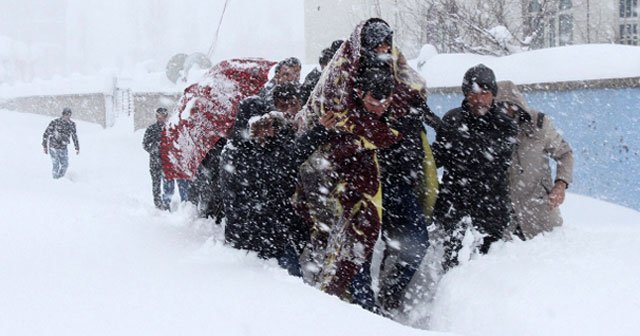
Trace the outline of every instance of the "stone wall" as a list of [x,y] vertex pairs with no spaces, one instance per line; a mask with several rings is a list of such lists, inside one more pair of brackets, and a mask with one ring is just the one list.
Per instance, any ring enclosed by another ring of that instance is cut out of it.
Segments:
[[[605,89],[634,88],[640,87],[640,77],[630,77],[628,78],[619,78],[594,80],[572,81],[556,82],[527,84],[522,84],[516,86],[524,92],[547,91],[565,91],[583,89]],[[430,92],[442,94],[453,93],[461,93],[461,89],[460,85],[455,87],[448,87],[428,88]]]
[[111,104],[112,97],[101,93],[95,93],[93,94],[78,94],[42,96],[18,97],[0,101],[0,108],[17,111],[45,115],[55,117],[60,116],[64,107],[72,108],[73,114],[71,118],[98,124],[104,127],[110,126],[107,122],[107,113]]

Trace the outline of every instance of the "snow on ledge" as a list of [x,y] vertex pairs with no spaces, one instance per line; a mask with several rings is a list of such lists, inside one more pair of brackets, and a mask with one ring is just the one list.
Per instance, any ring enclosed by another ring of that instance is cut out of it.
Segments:
[[591,44],[542,49],[519,53],[501,57],[466,54],[439,54],[431,57],[418,68],[416,62],[412,62],[427,81],[428,87],[447,87],[460,86],[465,71],[478,63],[482,63],[493,69],[498,80],[511,80],[517,84],[525,84],[621,78],[636,77],[640,76],[640,47],[609,44]]

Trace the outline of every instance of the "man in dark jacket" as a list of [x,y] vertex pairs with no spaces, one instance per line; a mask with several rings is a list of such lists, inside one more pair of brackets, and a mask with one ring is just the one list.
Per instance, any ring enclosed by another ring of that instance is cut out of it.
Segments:
[[469,224],[484,236],[479,248],[479,253],[486,253],[493,242],[501,239],[509,223],[510,213],[510,205],[508,189],[511,154],[517,131],[515,123],[497,108],[494,100],[498,89],[493,71],[484,65],[480,64],[469,69],[464,76],[462,88],[465,97],[461,106],[446,113],[442,121],[449,127],[438,130],[436,141],[432,146],[437,165],[444,168],[443,178],[434,212],[434,221],[446,232],[444,269],[446,270],[458,264],[458,253],[462,246],[462,239]]
[[274,89],[277,85],[288,83],[292,83],[298,87],[300,86],[299,80],[300,82],[301,63],[299,59],[295,57],[290,57],[279,62],[275,67],[274,72],[274,76],[260,91],[258,95],[265,101],[270,109],[274,109],[272,93]]
[[192,185],[192,190],[196,193],[193,196],[198,208],[199,216],[203,218],[210,218],[214,219],[216,223],[220,223],[224,215],[222,200],[222,194],[219,183],[219,170],[221,153],[227,141],[226,138],[220,138],[216,143],[213,148],[209,150],[198,167],[194,181]]
[[300,276],[300,272],[298,260],[299,254],[308,239],[308,230],[295,212],[290,200],[295,190],[298,167],[315,149],[325,136],[324,128],[315,128],[297,138],[287,110],[299,110],[300,105],[296,86],[292,84],[275,86],[273,93],[275,106],[283,112],[269,112],[269,106],[260,97],[250,97],[240,103],[232,137],[223,150],[220,162],[220,183],[226,219],[225,241],[233,247],[257,252],[259,257],[267,259],[274,258],[293,275]]
[[76,124],[71,119],[72,112],[70,108],[64,107],[61,118],[53,119],[44,131],[42,144],[44,153],[51,155],[53,166],[52,173],[54,179],[58,179],[64,176],[68,167],[68,153],[67,146],[70,142],[70,137],[73,141],[77,156],[79,153],[79,144],[76,129]]
[[[167,109],[161,107],[156,110],[156,122],[146,129],[143,140],[143,147],[149,154],[149,167],[152,180],[152,188],[154,203],[157,209],[167,210],[169,206],[168,200],[163,199],[163,197],[160,186],[168,184],[164,177],[160,154],[160,146],[163,128],[166,122],[168,115]],[[173,181],[169,181],[169,183],[173,183]]]
[[429,245],[429,236],[427,228],[427,219],[423,210],[420,197],[421,182],[424,178],[423,165],[425,154],[422,139],[425,130],[417,109],[413,109],[414,113],[410,113],[400,117],[394,117],[391,113],[385,118],[391,127],[403,135],[402,140],[389,148],[381,149],[379,153],[379,160],[381,173],[383,214],[382,219],[382,240],[386,243],[381,267],[378,300],[379,307],[386,312],[390,312],[401,307],[407,286],[419,267]]
[[308,99],[312,91],[315,87],[319,80],[322,73],[322,71],[331,60],[336,52],[340,47],[344,41],[342,40],[336,40],[327,48],[323,49],[319,58],[319,63],[320,69],[314,68],[305,78],[300,88],[300,94],[302,105],[304,105]]

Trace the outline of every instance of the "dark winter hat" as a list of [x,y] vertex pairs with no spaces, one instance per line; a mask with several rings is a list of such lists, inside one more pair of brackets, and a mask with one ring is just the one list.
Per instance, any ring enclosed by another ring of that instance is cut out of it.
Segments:
[[277,85],[276,85],[272,93],[274,103],[281,101],[286,101],[295,98],[299,98],[300,93],[297,85],[293,83],[289,82]]
[[466,95],[474,90],[474,83],[480,89],[490,91],[495,97],[498,91],[498,87],[496,82],[496,78],[493,70],[482,64],[478,64],[467,70],[464,76],[462,87],[463,94]]
[[62,115],[64,116],[68,116],[72,115],[72,111],[69,107],[65,107],[64,109],[63,107]]
[[299,59],[295,57],[290,57],[288,58],[283,60],[278,63],[274,69],[275,73],[279,72],[281,67],[283,66],[294,67],[301,67],[301,63]]
[[166,116],[168,115],[168,111],[167,109],[163,107],[160,107],[156,109],[156,114],[160,114],[161,115]]
[[374,20],[366,23],[362,30],[362,47],[367,50],[372,50],[383,42],[387,42],[390,46],[392,44],[393,32],[391,28],[386,22]]
[[241,101],[238,107],[238,112],[236,116],[235,128],[235,132],[241,132],[247,128],[249,120],[253,117],[257,116],[261,116],[269,112],[270,106],[261,98],[257,96],[251,96]]
[[343,40],[337,40],[333,41],[330,47],[326,48],[323,50],[319,59],[319,64],[325,66],[323,65],[327,65],[330,62],[334,55],[343,43]]
[[395,83],[390,67],[373,67],[371,68],[367,68],[362,71],[358,77],[355,84],[355,88],[359,89],[364,93],[370,92],[374,98],[380,100],[389,97],[395,88]]

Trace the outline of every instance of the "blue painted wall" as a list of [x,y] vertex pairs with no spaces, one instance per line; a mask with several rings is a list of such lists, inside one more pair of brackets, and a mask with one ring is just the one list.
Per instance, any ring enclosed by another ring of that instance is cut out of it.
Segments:
[[[526,93],[525,97],[532,108],[542,111],[553,119],[555,124],[573,148],[575,161],[574,174],[574,181],[570,188],[571,192],[590,196],[626,206],[640,211],[640,88],[628,88],[624,89],[587,89],[567,91],[539,91]],[[461,94],[430,94],[429,105],[435,113],[441,116],[451,108],[459,106],[463,98]],[[433,133],[429,136],[433,142]]]

